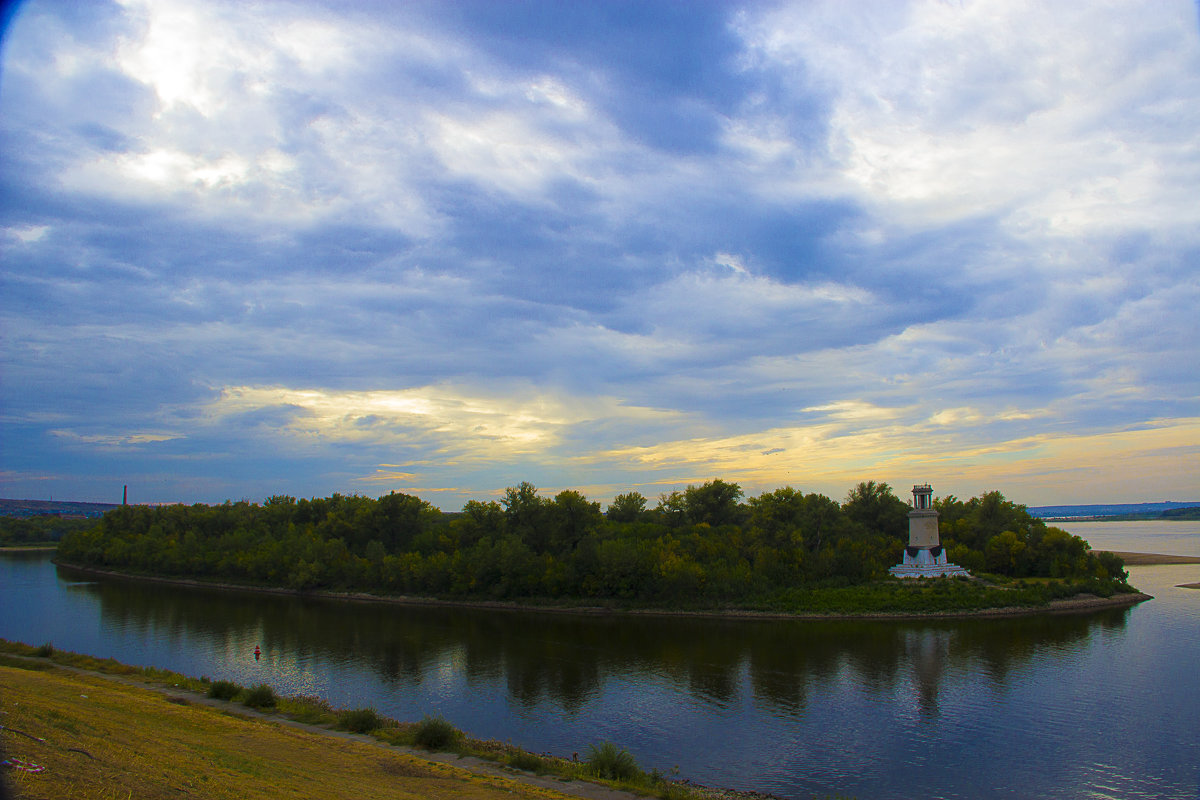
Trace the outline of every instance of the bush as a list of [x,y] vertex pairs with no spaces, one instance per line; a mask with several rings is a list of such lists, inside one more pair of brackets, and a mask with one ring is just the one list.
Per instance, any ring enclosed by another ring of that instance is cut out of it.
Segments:
[[530,772],[540,773],[546,771],[546,763],[544,759],[534,754],[523,751],[519,751],[513,753],[508,756],[507,763],[514,768]]
[[589,772],[595,776],[602,779],[622,781],[632,781],[641,777],[641,773],[632,754],[610,742],[603,742],[600,746],[590,745],[586,764]]
[[248,707],[259,709],[276,707],[277,699],[274,690],[268,685],[262,684],[247,691],[243,703]]
[[364,734],[385,726],[385,720],[381,717],[371,708],[360,708],[341,711],[338,715],[335,727],[340,730]]
[[54,654],[54,649],[51,643],[47,642],[35,649],[34,654],[37,657],[49,657]]
[[451,750],[457,747],[464,738],[464,734],[441,716],[430,716],[426,715],[416,726],[413,736],[416,744],[431,750]]
[[219,680],[212,683],[208,688],[207,695],[210,698],[228,701],[233,699],[242,691],[242,687],[232,681],[224,680]]

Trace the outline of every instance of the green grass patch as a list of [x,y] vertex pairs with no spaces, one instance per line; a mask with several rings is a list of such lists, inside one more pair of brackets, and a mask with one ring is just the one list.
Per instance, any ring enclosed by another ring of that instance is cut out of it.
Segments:
[[1083,592],[1109,597],[1117,588],[1111,581],[1004,580],[1001,585],[962,578],[936,578],[932,579],[890,579],[846,587],[794,588],[776,593],[763,604],[763,609],[796,614],[845,614],[849,615],[959,613],[999,608],[1035,608],[1047,606],[1051,600],[1071,597]]
[[370,735],[377,740],[395,746],[410,747],[414,745],[413,732],[416,724],[410,723],[400,723],[389,719],[387,727],[378,728],[372,731]]
[[44,721],[51,726],[60,731],[76,735],[80,733],[80,727],[77,721],[69,716],[51,709],[46,711],[43,716]]
[[32,671],[46,671],[54,669],[54,665],[50,663],[37,661],[31,661],[24,658],[20,658],[9,654],[0,653],[0,666],[3,666]]
[[300,695],[302,696],[291,696],[279,697],[276,706],[277,711],[291,719],[307,724],[326,726],[334,726],[338,718],[338,711],[331,706],[327,701],[317,697]]

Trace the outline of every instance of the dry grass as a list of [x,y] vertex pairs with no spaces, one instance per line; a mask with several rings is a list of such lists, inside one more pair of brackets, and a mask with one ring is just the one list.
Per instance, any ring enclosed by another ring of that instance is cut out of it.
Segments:
[[[482,800],[522,798],[566,798],[562,794],[504,779],[473,775],[461,769],[360,742],[348,741],[222,712],[197,704],[174,702],[156,692],[113,682],[98,676],[78,675],[55,670],[29,670],[0,665],[0,744],[6,757],[23,759],[47,767],[41,775],[5,769],[9,786],[21,800],[97,798],[101,800],[175,798],[187,795],[218,799],[363,797],[423,800]],[[45,740],[36,742],[16,730]]]

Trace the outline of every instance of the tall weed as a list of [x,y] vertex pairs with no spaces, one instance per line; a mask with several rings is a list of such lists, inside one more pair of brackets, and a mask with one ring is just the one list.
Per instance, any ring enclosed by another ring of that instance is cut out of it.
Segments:
[[453,750],[460,746],[465,737],[463,733],[442,717],[437,715],[432,716],[426,715],[416,726],[413,733],[414,742],[418,745],[431,750]]
[[589,772],[595,776],[605,780],[632,781],[641,778],[642,774],[633,755],[623,748],[619,748],[611,742],[604,742],[599,745],[590,745],[586,763]]

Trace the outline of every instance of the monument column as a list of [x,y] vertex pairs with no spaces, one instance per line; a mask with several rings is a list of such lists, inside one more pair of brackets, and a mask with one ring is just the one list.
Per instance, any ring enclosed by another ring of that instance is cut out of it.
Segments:
[[969,572],[960,566],[948,562],[944,549],[941,545],[938,524],[938,513],[932,504],[932,490],[929,484],[913,486],[912,509],[909,513],[909,540],[904,552],[902,563],[891,568],[888,572],[897,577],[907,578],[951,576],[969,576]]

